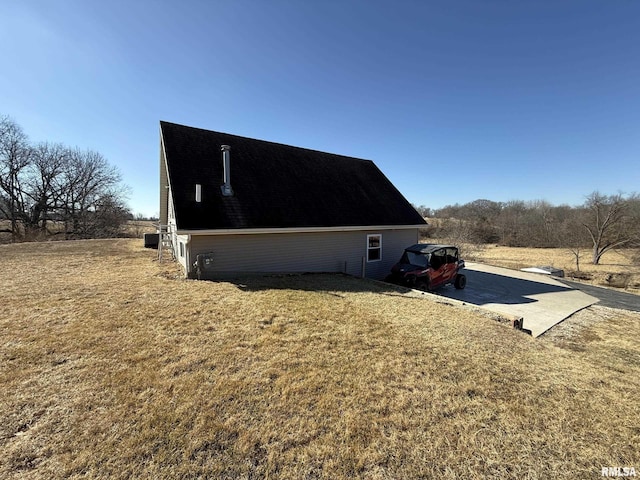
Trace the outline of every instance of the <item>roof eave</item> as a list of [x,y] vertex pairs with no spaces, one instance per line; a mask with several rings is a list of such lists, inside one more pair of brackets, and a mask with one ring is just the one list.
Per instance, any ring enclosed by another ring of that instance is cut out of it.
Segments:
[[360,226],[315,227],[299,227],[277,228],[256,228],[234,229],[214,229],[200,230],[178,229],[176,233],[179,235],[235,235],[258,234],[275,234],[298,233],[344,232],[357,231],[403,230],[424,228],[428,225],[427,224],[401,225],[382,225]]

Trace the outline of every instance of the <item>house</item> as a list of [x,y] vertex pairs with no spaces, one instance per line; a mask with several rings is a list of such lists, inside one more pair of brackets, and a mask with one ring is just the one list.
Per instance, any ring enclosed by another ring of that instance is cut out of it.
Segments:
[[[162,121],[160,125],[160,223],[166,227],[176,259],[182,265],[187,276],[194,277],[196,272],[216,276],[234,272],[341,272],[378,279],[385,278],[405,247],[419,242],[419,229],[427,223],[374,164],[370,161],[175,124]],[[199,257],[199,271],[194,264]]]

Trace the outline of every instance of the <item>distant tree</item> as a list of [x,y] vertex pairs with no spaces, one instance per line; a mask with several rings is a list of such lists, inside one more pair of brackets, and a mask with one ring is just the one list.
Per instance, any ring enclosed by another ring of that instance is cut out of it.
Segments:
[[555,241],[554,246],[560,246],[567,249],[572,255],[574,259],[577,272],[580,272],[580,261],[582,253],[589,248],[590,240],[586,230],[583,228],[582,221],[584,217],[583,213],[578,209],[572,209],[572,215],[564,217],[555,231]]
[[484,250],[484,243],[482,239],[479,235],[473,223],[467,220],[461,219],[448,218],[439,220],[440,225],[438,229],[435,233],[438,238],[447,243],[457,246],[460,250],[460,254],[468,259],[477,259]]
[[[499,237],[496,228],[496,219],[500,214],[503,204],[484,199],[479,199],[462,205],[458,204],[446,206],[433,212],[435,217],[442,219],[441,223],[441,228],[451,230],[457,224],[449,220],[464,220],[464,236],[473,238],[475,243],[492,243],[498,241]],[[443,230],[442,234],[435,233],[438,236],[446,236],[450,234]],[[458,229],[463,225],[459,225],[454,229]]]
[[447,205],[441,208],[434,211],[433,214],[435,217],[444,219],[449,218],[464,218],[464,215],[462,213],[462,206],[457,203],[453,205]]
[[479,241],[485,243],[494,243],[498,241],[499,237],[496,227],[496,222],[502,212],[503,207],[502,203],[484,199],[478,199],[467,204],[462,207],[463,214],[467,220],[472,222],[473,226],[473,236]]
[[527,207],[525,201],[516,200],[512,200],[503,204],[503,207],[500,215],[497,219],[497,228],[499,236],[499,240],[502,245],[511,246],[524,246],[526,237],[523,231],[524,218],[527,211]]
[[10,203],[8,197],[0,190],[0,233],[12,233],[12,229],[6,227],[2,221],[4,220],[8,220],[9,218],[6,212],[10,212]]
[[421,216],[427,218],[427,217],[431,217],[433,212],[432,209],[423,205],[415,206],[417,205],[412,204],[412,205]]
[[584,206],[572,207],[566,205],[554,206],[543,200],[530,201],[512,200],[504,203],[481,199],[462,205],[458,204],[448,205],[433,212],[434,218],[429,234],[433,237],[447,239],[454,242],[464,238],[467,244],[495,243],[515,247],[561,247],[569,249],[576,259],[576,269],[580,268],[580,254],[588,247],[592,248],[592,262],[597,264],[604,253],[617,247],[640,248],[640,197],[635,194],[625,196],[621,194],[608,196],[595,192],[588,196]]
[[638,242],[640,237],[640,198],[636,193],[626,196],[622,194],[610,195],[603,195],[596,191],[589,195],[584,205],[584,216],[581,224],[587,231],[592,244],[592,264],[597,265],[605,253],[615,248],[632,246]]
[[[68,238],[90,238],[104,235],[100,230],[100,226],[105,224],[98,219],[105,217],[107,211],[110,215],[124,208],[123,202],[126,192],[120,185],[121,177],[116,168],[110,165],[102,155],[94,151],[83,151],[77,149],[68,151],[63,164],[61,176],[62,193],[60,200],[60,212],[65,225],[65,231]],[[118,228],[126,219],[116,215],[109,218],[118,219]]]
[[120,196],[107,194],[101,196],[85,215],[81,229],[77,236],[87,238],[111,238],[120,236],[122,225],[127,222],[131,214],[128,208],[123,204]]
[[71,149],[59,144],[43,143],[31,145],[21,127],[8,117],[0,117],[0,219],[8,220],[9,228],[13,241],[43,237],[49,234],[48,225],[52,222],[64,224],[65,238],[83,238],[112,236],[118,233],[119,228],[130,213],[125,204],[127,189],[121,183],[121,177],[117,169],[109,164],[100,153],[88,150]]
[[60,206],[60,200],[63,195],[65,187],[60,181],[61,174],[69,151],[62,144],[52,144],[44,142],[39,144],[32,148],[32,156],[30,166],[30,174],[26,183],[25,195],[29,200],[24,221],[25,231],[33,235],[38,230],[43,237],[49,233],[47,227],[49,221],[53,219],[57,210]]
[[0,191],[4,200],[0,203],[1,214],[4,218],[10,221],[10,226],[13,242],[21,237],[19,226],[25,215],[25,198],[22,186],[25,175],[25,169],[30,164],[31,150],[27,137],[20,126],[8,117],[0,117]]

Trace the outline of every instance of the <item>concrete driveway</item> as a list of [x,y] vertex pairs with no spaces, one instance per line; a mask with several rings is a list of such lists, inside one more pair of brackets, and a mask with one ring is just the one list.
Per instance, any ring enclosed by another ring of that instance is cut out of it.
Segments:
[[474,263],[467,263],[465,271],[467,278],[467,287],[463,290],[457,290],[452,286],[445,287],[435,292],[443,296],[478,306],[495,312],[523,318],[523,328],[530,330],[535,338],[577,311],[596,303],[599,299],[548,276]]

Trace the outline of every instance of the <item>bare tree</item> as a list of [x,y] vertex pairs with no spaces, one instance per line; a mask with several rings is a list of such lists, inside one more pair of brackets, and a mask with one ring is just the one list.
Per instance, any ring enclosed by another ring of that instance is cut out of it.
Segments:
[[589,195],[584,205],[586,214],[582,224],[588,233],[592,244],[592,264],[597,265],[605,253],[616,248],[630,246],[639,240],[639,228],[638,224],[639,218],[636,206],[640,200],[636,194],[625,196],[621,194],[606,196],[596,191]]
[[497,225],[500,236],[500,244],[508,246],[523,246],[525,243],[525,236],[523,230],[524,217],[527,211],[527,207],[525,201],[515,200],[510,200],[504,204],[500,215],[497,220]]
[[3,198],[0,204],[0,212],[4,218],[10,221],[10,228],[13,242],[21,237],[19,226],[24,217],[25,211],[25,198],[22,186],[26,168],[30,162],[31,151],[27,137],[20,126],[8,117],[0,117],[0,190]]
[[422,204],[418,206],[412,204],[412,205],[421,216],[427,218],[432,216],[434,211],[430,208]]
[[25,230],[33,235],[39,230],[42,238],[49,233],[47,227],[49,221],[54,217],[57,210],[60,206],[60,201],[65,187],[60,183],[59,178],[62,173],[68,150],[62,144],[54,144],[43,142],[32,148],[32,155],[30,167],[30,174],[27,181],[25,194],[29,201],[28,210],[25,220]]
[[121,177],[117,169],[109,164],[99,152],[70,149],[60,144],[42,143],[32,146],[20,126],[7,117],[0,117],[0,220],[7,220],[11,228],[0,230],[11,232],[13,241],[43,237],[49,234],[48,225],[54,221],[65,225],[64,233],[67,238],[85,238],[118,235],[120,226],[130,215],[125,203],[128,191],[121,183]]
[[460,255],[470,260],[476,260],[481,256],[485,246],[474,225],[471,221],[459,219],[441,219],[437,235],[442,240],[458,247],[460,251]]
[[590,239],[588,234],[582,225],[582,218],[578,210],[574,208],[572,216],[566,216],[558,223],[558,227],[555,231],[556,239],[554,244],[566,248],[572,255],[574,259],[576,268],[576,272],[580,272],[580,261],[582,253],[587,250],[590,244]]
[[121,199],[126,196],[126,190],[120,186],[121,178],[117,169],[109,164],[103,156],[97,152],[89,150],[83,151],[77,149],[67,151],[61,177],[64,193],[60,199],[62,214],[65,224],[65,232],[69,238],[88,238],[100,233],[96,226],[101,223],[96,221],[100,213],[116,205],[120,208],[125,208]]

